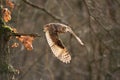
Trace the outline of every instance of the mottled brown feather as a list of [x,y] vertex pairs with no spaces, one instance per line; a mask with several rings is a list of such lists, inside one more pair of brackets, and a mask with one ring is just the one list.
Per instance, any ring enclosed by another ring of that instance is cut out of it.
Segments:
[[60,39],[59,40],[58,33],[62,33],[66,31],[63,31],[66,29],[61,26],[62,25],[56,24],[47,24],[46,26],[45,24],[44,31],[46,32],[46,36],[48,43],[49,44],[52,51],[55,56],[61,61],[65,63],[69,63],[71,59],[71,57],[69,53],[65,47],[64,46],[61,40]]
[[50,23],[46,25],[45,24],[44,29],[47,41],[54,55],[61,61],[65,63],[70,63],[71,57],[68,51],[65,47],[64,45],[58,36],[59,32],[60,33],[70,32],[77,40],[81,45],[85,45],[84,44],[78,36],[74,33],[70,27],[63,24],[57,23]]

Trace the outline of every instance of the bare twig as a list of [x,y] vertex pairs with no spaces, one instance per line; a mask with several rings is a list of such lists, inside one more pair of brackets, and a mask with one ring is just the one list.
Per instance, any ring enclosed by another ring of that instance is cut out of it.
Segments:
[[88,20],[89,28],[93,31],[91,32],[95,35],[96,39],[98,39],[108,50],[112,49],[108,46],[106,45],[105,44],[100,37],[96,35],[95,31],[94,31],[92,26],[91,23],[91,16],[88,6],[86,2],[86,0],[82,0],[85,6],[88,16]]
[[25,3],[31,6],[44,12],[55,20],[60,22],[66,24],[64,21],[51,13],[43,7],[38,6],[31,2],[27,0],[23,0]]
[[116,39],[114,36],[113,37],[109,30],[108,30],[103,26],[105,25],[103,25],[93,16],[90,17],[94,19],[94,21],[95,21],[107,32],[110,37],[112,37],[113,40],[116,41],[117,44],[120,44],[120,42],[117,40]]
[[[92,31],[91,33],[93,33],[96,39],[99,40],[101,42],[100,44],[101,44],[107,49],[111,52],[112,51],[112,48],[111,48],[105,44],[99,36],[97,36],[97,34],[95,32],[92,26],[92,24],[91,24],[91,18],[92,16],[91,16],[91,12],[90,12],[89,6],[87,4],[86,0],[82,0],[85,6],[88,15],[88,24],[89,24],[89,27]],[[97,58],[97,60],[95,59],[90,62],[88,65],[89,65],[89,69],[91,70],[91,62],[96,62],[96,61],[102,60],[104,58],[106,57],[103,55],[100,58]],[[102,70],[102,69],[98,68],[98,71]],[[104,75],[105,71],[101,71]],[[90,78],[93,75],[90,73]],[[95,56],[95,54],[92,55]],[[96,22],[99,23],[96,21]],[[100,65],[101,66],[101,64]],[[99,25],[100,25],[100,24]],[[101,25],[102,26],[102,25]],[[104,70],[104,69],[103,70]]]
[[27,33],[13,33],[9,35],[12,36],[28,36],[37,37],[41,37],[39,34],[35,33],[25,34]]
[[[83,0],[85,6],[88,14],[89,19],[88,24],[89,22],[89,26],[92,30],[94,34],[95,33],[91,25],[91,18],[92,18],[105,30],[109,35],[110,36],[112,37],[114,41],[117,41],[115,42],[119,44],[119,41],[116,40],[114,36],[112,36],[108,30],[104,28],[102,24],[94,17],[91,15],[87,4],[85,0]],[[100,38],[96,36],[99,40]]]
[[40,60],[43,56],[44,55],[46,54],[42,54],[39,56],[38,57],[27,69],[28,70],[24,70],[26,71],[17,79],[19,80],[23,80],[23,79],[32,69]]

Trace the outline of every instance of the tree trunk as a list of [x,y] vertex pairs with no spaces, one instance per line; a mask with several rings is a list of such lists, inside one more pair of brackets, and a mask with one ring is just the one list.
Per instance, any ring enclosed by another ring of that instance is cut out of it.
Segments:
[[8,49],[8,43],[10,36],[9,35],[11,30],[10,30],[8,26],[7,28],[3,20],[2,19],[2,8],[0,8],[0,14],[1,12],[0,17],[0,80],[12,80],[13,79],[14,71],[15,71],[13,67],[9,64],[10,55]]
[[2,34],[0,34],[0,44],[1,42],[0,47],[0,80],[9,80],[9,71],[8,73],[9,65],[8,67],[9,63],[9,59],[8,46],[8,41],[5,40],[6,36],[6,33]]

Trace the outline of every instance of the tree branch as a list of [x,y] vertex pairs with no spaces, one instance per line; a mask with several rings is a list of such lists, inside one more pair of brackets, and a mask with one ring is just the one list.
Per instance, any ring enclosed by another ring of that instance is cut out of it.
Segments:
[[38,6],[31,2],[27,0],[22,0],[23,2],[33,7],[34,8],[38,9],[44,12],[52,18],[57,21],[62,23],[66,24],[64,21],[56,16],[55,16],[43,7]]
[[[112,39],[117,43],[115,44],[120,44],[120,42],[116,40],[116,38],[110,34],[110,31],[109,31],[105,28],[104,27],[95,17],[91,15],[89,8],[86,2],[86,0],[83,0],[83,2],[86,8],[86,10],[88,14],[88,22],[89,26],[95,35],[97,39],[98,38],[100,40],[102,40],[98,37],[97,36],[95,33],[95,31],[94,31],[92,26],[91,25],[91,18],[95,20],[93,21],[95,21],[107,32],[110,37],[112,37]],[[101,41],[103,44],[105,43]]]
[[106,49],[111,50],[113,48],[111,48],[104,43],[100,37],[96,35],[95,31],[94,31],[92,26],[91,23],[91,17],[92,17],[88,6],[86,0],[82,0],[85,6],[88,16],[88,25],[90,29],[91,29],[93,34],[94,34],[95,38],[99,40],[106,48]]
[[25,76],[29,73],[36,64],[42,60],[40,60],[45,54],[42,53],[39,57],[38,55],[38,59],[37,57],[36,60],[27,68],[23,74],[21,74],[21,76],[17,79],[19,80],[23,80]]
[[103,25],[93,16],[90,17],[95,21],[107,32],[110,37],[112,37],[113,40],[116,41],[116,44],[120,44],[120,42],[113,36],[112,35],[109,30],[108,30],[103,26],[105,25]]
[[35,33],[29,33],[31,34],[27,33],[11,33],[10,36],[28,36],[37,37],[41,37],[39,34]]

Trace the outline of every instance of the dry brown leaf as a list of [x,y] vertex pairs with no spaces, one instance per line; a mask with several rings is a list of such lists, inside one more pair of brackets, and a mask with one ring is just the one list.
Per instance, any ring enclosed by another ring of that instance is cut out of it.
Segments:
[[26,49],[28,50],[32,50],[33,48],[32,43],[28,41],[26,41],[23,43]]
[[14,7],[14,3],[9,0],[6,0],[6,5],[8,5],[12,10]]
[[17,43],[15,43],[10,47],[14,48],[19,46],[19,44]]
[[3,16],[3,20],[6,22],[10,21],[11,19],[11,13],[7,8],[3,8],[2,12]]
[[16,38],[21,42],[22,42],[22,43],[25,47],[27,50],[32,50],[33,49],[32,42],[34,39],[34,37],[26,36],[21,36]]

